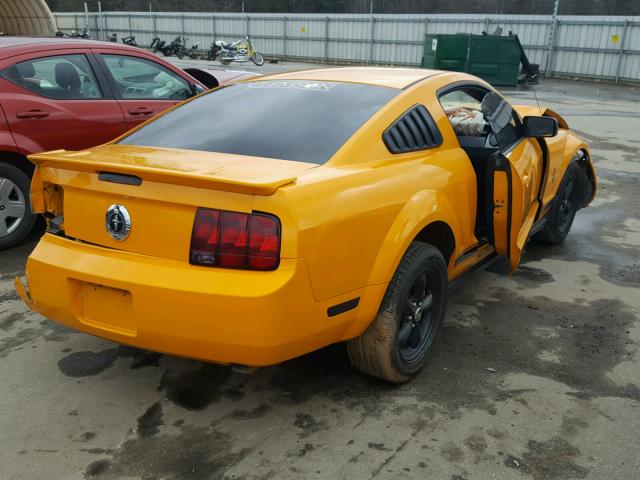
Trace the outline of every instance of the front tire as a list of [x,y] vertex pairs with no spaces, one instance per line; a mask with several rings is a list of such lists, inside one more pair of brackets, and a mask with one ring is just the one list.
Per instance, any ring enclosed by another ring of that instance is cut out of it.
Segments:
[[547,219],[543,229],[534,236],[535,239],[549,244],[559,244],[563,242],[570,230],[580,203],[579,186],[579,180],[580,168],[577,164],[573,163],[568,167],[564,177],[559,187],[552,207],[547,215]]
[[30,179],[22,170],[10,164],[0,163],[0,251],[15,246],[25,238],[31,231],[36,220],[36,216],[31,211],[29,194],[30,186]]
[[262,66],[264,63],[264,58],[261,53],[255,52],[252,58],[253,63],[257,66]]
[[233,60],[231,59],[222,59],[221,57],[220,62],[221,64],[226,66],[227,65],[231,64]]
[[442,253],[434,246],[414,241],[409,247],[388,286],[378,314],[370,326],[362,335],[347,342],[347,349],[352,365],[363,372],[381,379],[395,383],[404,383],[414,377],[426,364],[440,330],[445,311],[447,291],[447,267]]

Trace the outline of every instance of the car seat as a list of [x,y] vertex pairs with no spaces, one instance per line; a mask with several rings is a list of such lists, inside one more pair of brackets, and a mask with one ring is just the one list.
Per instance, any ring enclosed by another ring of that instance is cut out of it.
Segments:
[[71,63],[62,62],[55,65],[55,80],[62,92],[60,92],[62,98],[83,98],[81,91],[80,93],[81,82],[80,78],[75,68]]
[[42,93],[42,89],[40,84],[40,80],[36,76],[35,68],[31,62],[23,62],[15,65],[18,72],[23,86],[28,89],[37,93]]

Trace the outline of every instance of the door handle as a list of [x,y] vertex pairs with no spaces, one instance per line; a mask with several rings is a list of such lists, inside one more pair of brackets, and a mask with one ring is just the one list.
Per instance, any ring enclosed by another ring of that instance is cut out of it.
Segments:
[[35,109],[33,110],[18,112],[16,113],[16,117],[19,118],[44,118],[50,115],[48,114],[50,113],[40,110]]
[[140,108],[130,109],[129,108],[128,113],[132,115],[148,115],[153,113],[153,109],[145,107],[138,107]]

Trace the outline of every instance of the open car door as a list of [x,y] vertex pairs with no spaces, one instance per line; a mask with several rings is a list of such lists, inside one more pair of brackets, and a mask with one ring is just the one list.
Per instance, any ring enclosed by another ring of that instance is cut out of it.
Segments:
[[[537,143],[527,138],[522,138],[504,153],[500,150],[489,158],[489,198],[492,198],[490,226],[490,239],[494,245],[497,253],[507,257],[511,273],[515,270],[520,262],[522,252],[535,220],[539,204],[537,189],[540,183],[541,167],[541,151]],[[497,94],[491,92],[484,97],[482,104],[483,112],[491,130],[499,135],[513,122],[513,115],[511,106]]]
[[522,251],[528,238],[533,225],[538,207],[538,200],[530,195],[534,183],[532,172],[527,172],[525,162],[518,161],[519,157],[513,150],[509,155],[497,154],[492,157],[493,167],[493,240],[497,253],[506,256],[509,262],[510,271],[513,272],[519,266]]

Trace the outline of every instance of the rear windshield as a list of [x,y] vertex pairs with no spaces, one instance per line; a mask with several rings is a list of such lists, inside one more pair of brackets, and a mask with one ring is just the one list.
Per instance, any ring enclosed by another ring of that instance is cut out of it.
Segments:
[[386,103],[401,91],[396,89],[371,85],[295,80],[271,80],[232,85],[202,96],[168,113],[121,140],[120,144],[187,149],[308,162],[318,164],[326,162],[345,142],[349,137]]

